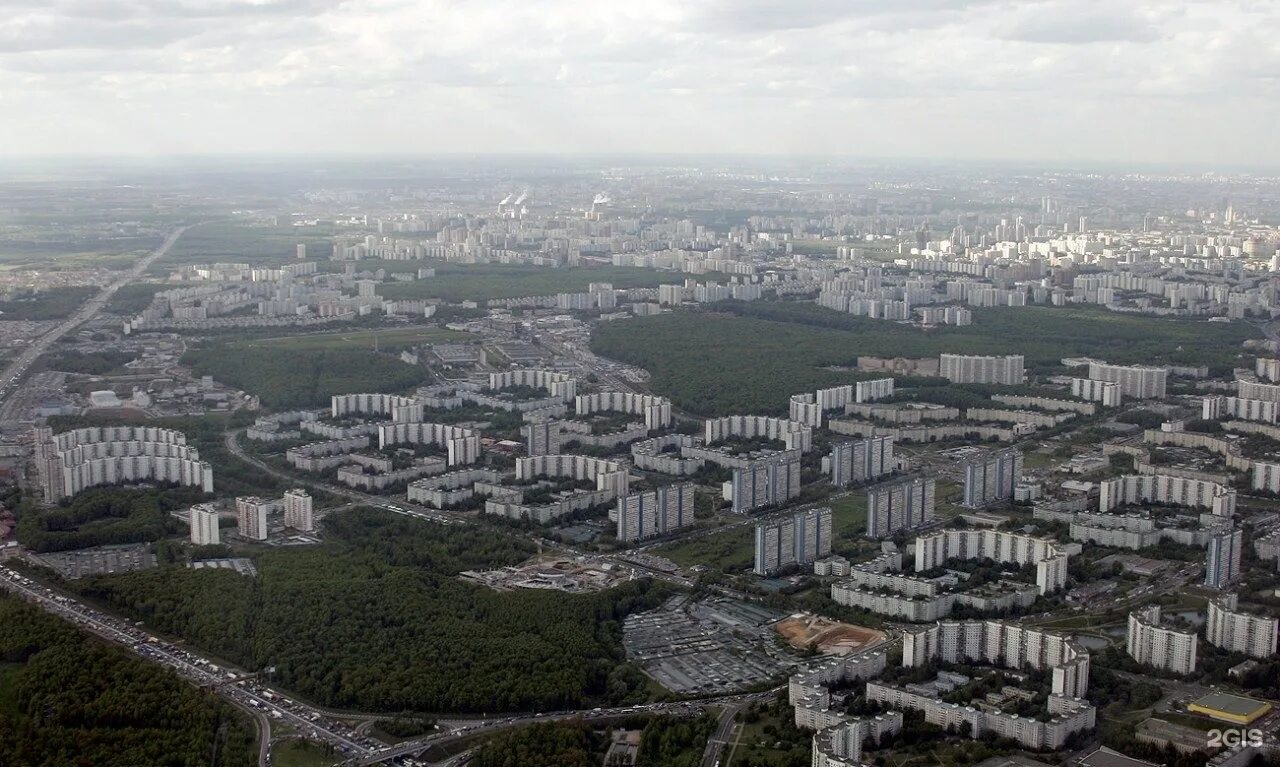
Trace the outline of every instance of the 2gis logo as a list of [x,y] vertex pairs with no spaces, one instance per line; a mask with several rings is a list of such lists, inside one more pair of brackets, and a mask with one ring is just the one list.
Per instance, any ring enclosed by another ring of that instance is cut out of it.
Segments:
[[1229,728],[1224,730],[1214,729],[1207,731],[1207,745],[1212,748],[1234,748],[1242,745],[1254,747],[1259,747],[1263,744],[1264,732],[1260,729]]

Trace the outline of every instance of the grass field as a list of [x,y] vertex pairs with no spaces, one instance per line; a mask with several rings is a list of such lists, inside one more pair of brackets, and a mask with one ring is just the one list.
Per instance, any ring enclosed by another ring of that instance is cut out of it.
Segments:
[[272,747],[272,764],[276,767],[331,767],[341,757],[330,749],[304,740],[290,740]]
[[592,348],[596,353],[642,367],[652,375],[651,388],[693,414],[708,416],[741,413],[785,413],[789,395],[873,377],[851,371],[860,356],[936,357],[941,352],[980,354],[1023,354],[1031,371],[1058,369],[1062,357],[1088,355],[1119,363],[1205,364],[1222,371],[1246,362],[1240,343],[1258,335],[1256,329],[1242,323],[1212,323],[1129,316],[1088,309],[1035,307],[974,310],[975,325],[928,332],[894,323],[852,316],[802,302],[727,302],[713,310],[687,310],[602,324],[593,333]]
[[[390,283],[379,286],[378,294],[389,299],[439,298],[451,302],[519,297],[583,291],[593,282],[608,282],[618,289],[656,286],[665,283],[681,284],[686,274],[627,267],[562,267],[556,268],[515,264],[483,264],[467,265],[426,261],[390,262],[403,271],[429,266],[436,268],[435,277],[404,283]],[[377,269],[377,265],[361,261],[360,269]],[[705,275],[705,279],[713,279],[718,275]]]
[[384,352],[409,348],[422,344],[466,340],[475,338],[469,334],[436,327],[421,327],[415,326],[380,330],[356,330],[254,339],[232,342],[233,347],[249,349],[274,348],[286,348],[292,350],[331,350],[378,349]]
[[270,226],[238,221],[218,221],[194,226],[185,233],[163,258],[157,260],[147,271],[151,274],[163,274],[180,265],[210,262],[245,262],[257,265],[272,265],[296,261],[296,245],[303,242],[309,246],[308,260],[325,260],[330,256],[333,230],[319,227],[297,228],[290,226]]

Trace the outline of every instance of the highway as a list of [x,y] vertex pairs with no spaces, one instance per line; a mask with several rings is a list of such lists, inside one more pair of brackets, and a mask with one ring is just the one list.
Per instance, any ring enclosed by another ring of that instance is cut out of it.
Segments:
[[35,340],[0,372],[0,402],[3,402],[39,356],[43,354],[60,338],[94,317],[120,288],[136,280],[158,259],[164,256],[191,226],[184,226],[173,230],[159,247],[141,259],[123,276],[104,288],[67,319]]
[[[360,735],[343,723],[334,720],[254,680],[232,672],[184,648],[153,636],[127,622],[105,614],[61,592],[37,583],[6,567],[0,566],[0,587],[50,612],[103,639],[126,647],[145,659],[164,666],[193,684],[212,691],[239,707],[276,721],[288,726],[308,738],[332,745],[341,754],[361,757],[375,751],[383,745],[374,739]],[[269,726],[260,749],[264,758],[270,735]]]

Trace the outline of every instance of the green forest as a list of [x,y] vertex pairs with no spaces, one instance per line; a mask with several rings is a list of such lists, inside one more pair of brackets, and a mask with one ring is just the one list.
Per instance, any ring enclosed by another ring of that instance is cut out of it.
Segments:
[[196,689],[169,672],[94,639],[8,594],[0,594],[0,764],[18,767],[248,767],[257,764],[257,741],[249,719],[212,695]]
[[402,518],[376,509],[360,509],[325,519],[326,544],[268,551],[255,558],[260,577],[254,580],[231,572],[169,568],[79,580],[73,585],[84,594],[248,668],[276,667],[270,681],[325,705],[370,710],[435,712],[577,708],[594,701],[635,701],[644,696],[646,677],[623,661],[620,622],[628,613],[657,605],[667,592],[648,581],[638,581],[598,594],[570,595],[531,591],[500,593],[456,579],[458,571],[514,564],[533,554],[532,544],[518,537],[472,527],[448,527]]
[[187,507],[203,499],[203,493],[197,488],[148,489],[98,488],[79,493],[65,505],[44,511],[20,508],[17,535],[22,544],[37,552],[61,551],[103,545],[156,541],[167,536],[186,533],[186,525],[169,515],[170,511]]
[[21,294],[0,302],[0,315],[5,320],[29,320],[38,321],[62,319],[68,317],[83,305],[99,289],[92,287],[59,287]]
[[406,364],[393,355],[353,349],[295,349],[282,346],[265,347],[239,343],[216,343],[192,350],[182,357],[199,375],[212,375],[216,380],[258,396],[263,405],[275,409],[290,409],[327,406],[332,395],[369,391],[386,392],[405,392],[430,381],[426,368]]
[[1242,341],[1257,336],[1257,331],[1244,323],[1215,323],[1136,317],[1089,309],[1032,307],[974,310],[974,326],[925,332],[912,327],[840,313],[805,302],[721,302],[712,310],[694,309],[598,325],[592,337],[593,352],[645,368],[652,376],[651,387],[687,411],[705,416],[739,413],[784,413],[791,394],[877,376],[829,368],[853,368],[859,356],[934,357],[943,352],[983,354],[1023,354],[1031,371],[1050,369],[1066,356],[1088,355],[1119,363],[1153,363],[1204,364],[1224,370],[1239,362]]

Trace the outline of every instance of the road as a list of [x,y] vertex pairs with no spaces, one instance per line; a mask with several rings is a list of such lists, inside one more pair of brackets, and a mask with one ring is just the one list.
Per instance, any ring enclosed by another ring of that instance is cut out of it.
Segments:
[[[360,735],[343,723],[335,721],[254,680],[238,675],[184,648],[153,636],[125,621],[103,613],[65,593],[37,583],[6,567],[0,566],[0,587],[105,640],[125,646],[146,660],[162,665],[193,684],[212,691],[239,707],[284,724],[306,737],[332,745],[339,753],[362,756],[376,751],[381,745],[378,741]],[[270,726],[260,739],[260,760],[265,764],[270,735]]]
[[702,767],[715,767],[719,764],[723,750],[729,743],[736,719],[743,709],[750,705],[752,701],[748,700],[730,706],[726,706],[722,713],[716,730],[709,739],[705,747],[701,763]]
[[103,289],[63,322],[37,339],[0,372],[0,402],[6,399],[19,380],[30,368],[37,358],[46,352],[52,344],[65,335],[94,317],[120,288],[136,280],[157,260],[165,254],[191,226],[184,226],[173,230],[159,247],[141,259],[124,275]]

